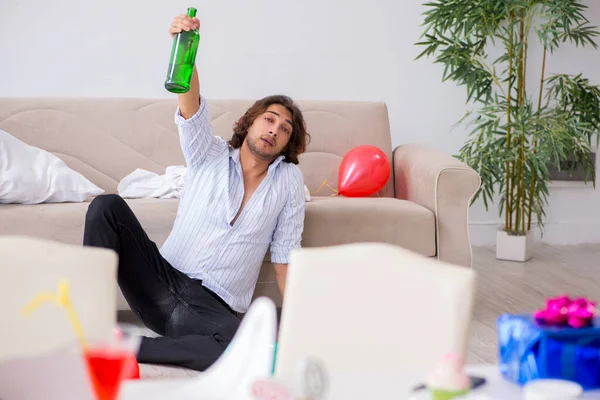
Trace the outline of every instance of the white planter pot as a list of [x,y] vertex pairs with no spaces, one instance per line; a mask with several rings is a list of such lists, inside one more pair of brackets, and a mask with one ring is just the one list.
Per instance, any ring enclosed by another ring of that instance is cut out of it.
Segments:
[[533,254],[534,239],[532,230],[527,232],[527,235],[513,235],[509,234],[501,228],[497,232],[497,237],[496,258],[500,260],[504,260],[524,262],[532,258]]

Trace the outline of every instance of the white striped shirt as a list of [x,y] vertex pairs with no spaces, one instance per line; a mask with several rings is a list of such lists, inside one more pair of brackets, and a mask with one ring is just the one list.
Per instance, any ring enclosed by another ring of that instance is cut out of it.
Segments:
[[175,118],[187,167],[184,189],[172,231],[160,250],[161,254],[174,267],[194,279],[202,280],[204,286],[216,293],[236,312],[246,312],[249,307],[263,260],[270,246],[272,263],[288,264],[289,251],[300,246],[304,223],[305,205],[303,176],[298,166],[291,163],[283,162],[284,156],[280,156],[269,166],[267,175],[250,198],[235,223],[231,225],[241,206],[244,193],[244,184],[238,149],[232,149],[223,138],[213,136],[205,99],[201,97],[201,105],[196,114],[186,121],[177,108]]

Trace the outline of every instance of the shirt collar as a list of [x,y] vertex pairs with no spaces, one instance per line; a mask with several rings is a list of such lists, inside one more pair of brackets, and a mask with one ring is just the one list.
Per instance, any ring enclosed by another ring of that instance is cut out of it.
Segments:
[[[235,149],[231,147],[230,148],[229,155],[236,165],[237,166],[241,168],[240,159],[240,150],[239,148]],[[285,155],[280,155],[271,163],[268,169],[270,170],[275,168],[285,159]]]

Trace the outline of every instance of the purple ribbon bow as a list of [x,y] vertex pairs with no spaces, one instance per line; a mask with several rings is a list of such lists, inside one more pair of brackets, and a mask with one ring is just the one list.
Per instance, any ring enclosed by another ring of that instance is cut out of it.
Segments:
[[596,302],[589,301],[584,297],[571,299],[567,296],[561,296],[559,297],[547,299],[546,305],[545,309],[535,311],[534,318],[540,323],[556,326],[569,326],[573,328],[581,328],[591,325],[593,319],[596,311]]

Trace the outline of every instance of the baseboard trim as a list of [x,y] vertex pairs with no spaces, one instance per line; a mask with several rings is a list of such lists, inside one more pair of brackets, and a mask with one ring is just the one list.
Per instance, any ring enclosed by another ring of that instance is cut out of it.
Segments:
[[[573,222],[546,222],[544,232],[542,236],[537,226],[533,228],[536,241],[557,245],[571,245],[591,243],[600,243],[600,221],[584,222],[578,220]],[[471,241],[473,246],[494,246],[496,243],[496,232],[498,228],[503,223],[494,221],[473,221],[469,223],[469,230]]]

